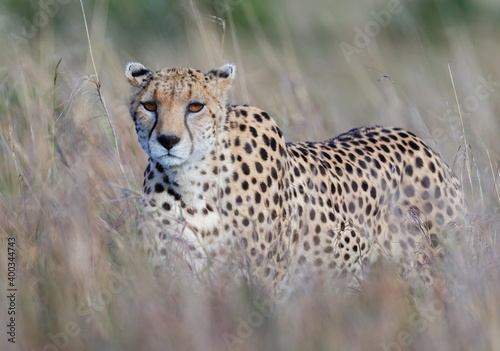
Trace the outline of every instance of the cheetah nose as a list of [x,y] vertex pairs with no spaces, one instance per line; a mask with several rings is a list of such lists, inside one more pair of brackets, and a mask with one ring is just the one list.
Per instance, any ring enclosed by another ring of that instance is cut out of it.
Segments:
[[160,134],[157,139],[160,144],[166,149],[169,150],[173,148],[180,140],[180,138],[174,135],[168,135]]

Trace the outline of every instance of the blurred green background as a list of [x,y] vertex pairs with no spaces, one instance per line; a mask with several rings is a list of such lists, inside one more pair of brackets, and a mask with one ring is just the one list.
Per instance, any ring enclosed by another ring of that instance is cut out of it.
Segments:
[[[440,97],[449,94],[450,80],[447,63],[469,83],[481,74],[486,76],[497,71],[497,51],[500,38],[500,3],[494,0],[375,0],[360,0],[349,2],[317,0],[304,1],[294,0],[219,0],[197,1],[110,0],[90,1],[83,1],[89,27],[95,62],[105,88],[119,83],[111,77],[115,69],[121,69],[127,61],[138,61],[157,69],[167,66],[192,66],[205,70],[228,61],[237,64],[241,78],[235,91],[237,102],[255,104],[272,112],[284,127],[290,126],[290,138],[302,137],[299,117],[281,107],[293,101],[287,108],[316,118],[325,128],[310,129],[312,138],[330,137],[333,131],[347,126],[340,122],[349,114],[351,124],[378,123],[420,126],[406,119],[367,120],[367,116],[382,115],[380,89],[387,89],[388,82],[374,83],[385,74],[391,78],[413,105],[419,106],[421,98],[439,116],[447,105]],[[51,70],[62,57],[62,65],[76,74],[93,74],[80,1],[73,0],[35,0],[22,2],[7,0],[0,5],[3,53],[0,57],[4,72],[26,52]],[[469,95],[458,83],[458,93]],[[370,34],[364,38],[358,37],[361,31]],[[416,81],[413,74],[426,80]],[[264,83],[269,89],[260,89]],[[431,85],[431,90],[421,89]]]

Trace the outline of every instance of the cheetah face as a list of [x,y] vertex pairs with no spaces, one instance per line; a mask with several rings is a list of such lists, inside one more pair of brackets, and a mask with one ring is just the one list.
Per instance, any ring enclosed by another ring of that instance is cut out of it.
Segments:
[[165,69],[155,72],[148,69],[140,63],[129,63],[126,68],[125,74],[133,89],[130,104],[130,112],[136,126],[136,130],[140,144],[150,157],[166,167],[178,166],[187,163],[198,162],[204,158],[216,142],[218,128],[226,118],[226,110],[227,92],[234,77],[235,66],[227,64],[219,68],[214,69],[206,74],[190,69]]

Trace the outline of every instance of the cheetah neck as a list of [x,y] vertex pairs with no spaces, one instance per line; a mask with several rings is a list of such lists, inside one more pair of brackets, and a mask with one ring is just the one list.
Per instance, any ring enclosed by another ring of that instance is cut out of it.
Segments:
[[178,166],[164,167],[156,161],[150,158],[148,168],[146,169],[144,183],[144,191],[147,196],[156,198],[160,204],[167,200],[174,203],[179,202],[182,207],[191,208],[203,208],[209,205],[215,208],[218,206],[219,197],[220,190],[232,172],[228,163],[223,160],[230,160],[230,154],[228,149],[218,146],[224,144],[221,140],[226,140],[222,134],[217,142],[209,151],[206,156],[199,161],[195,162],[187,162]]

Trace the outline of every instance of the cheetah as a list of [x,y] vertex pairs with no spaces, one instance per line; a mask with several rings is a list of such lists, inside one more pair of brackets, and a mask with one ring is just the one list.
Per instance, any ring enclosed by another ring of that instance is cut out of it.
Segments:
[[[172,247],[180,247],[190,268],[198,272],[214,264],[237,265],[249,270],[251,279],[270,281],[278,285],[291,275],[318,273],[333,276],[362,276],[368,266],[381,257],[387,257],[401,266],[402,275],[421,270],[432,260],[448,230],[446,225],[465,213],[464,197],[458,180],[445,162],[417,136],[400,128],[375,126],[356,128],[324,142],[285,142],[282,131],[268,113],[247,105],[227,105],[227,95],[235,76],[235,65],[226,64],[205,74],[191,68],[151,70],[139,63],[129,63],[124,74],[132,87],[130,110],[140,144],[149,157],[143,184],[143,206],[149,220],[143,220],[150,243],[148,251],[158,265],[164,262]],[[424,280],[432,279],[432,274],[424,273]]]

